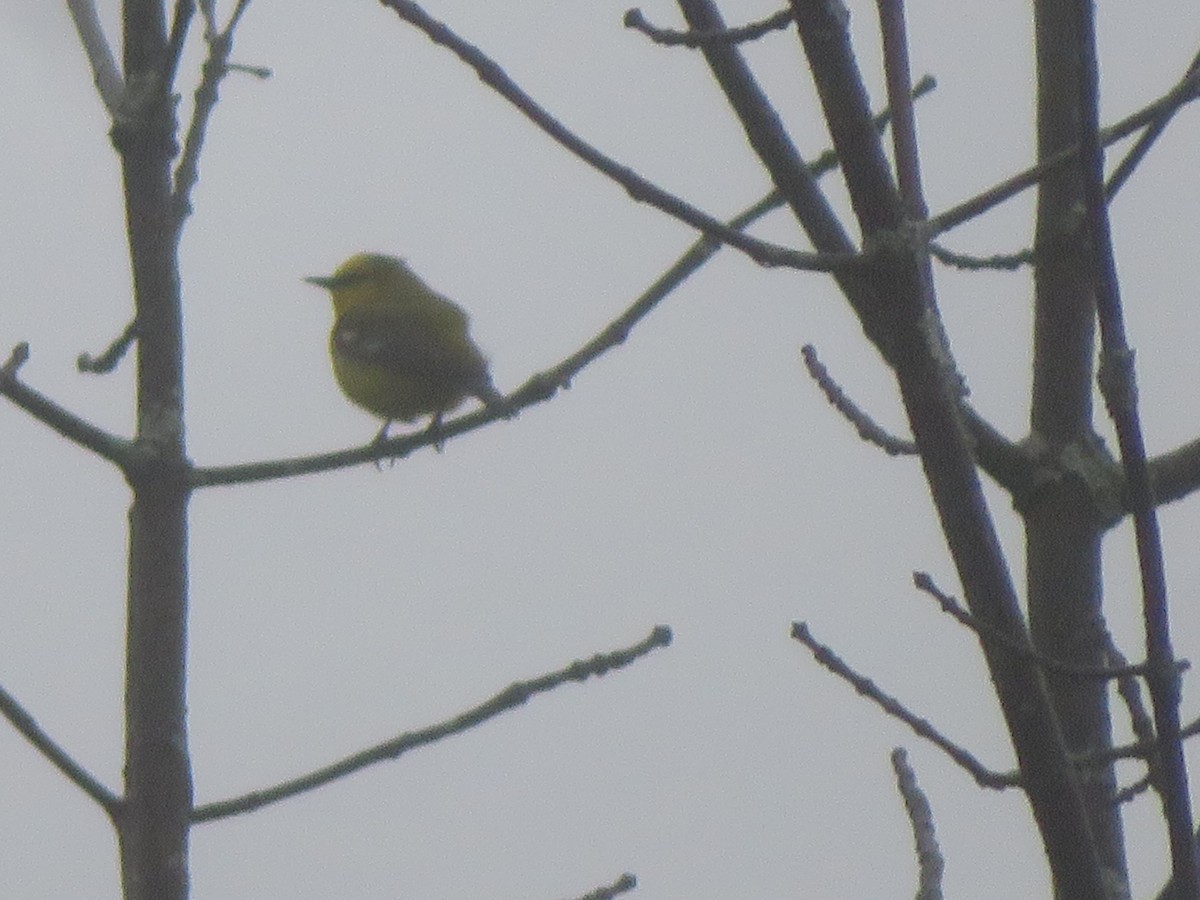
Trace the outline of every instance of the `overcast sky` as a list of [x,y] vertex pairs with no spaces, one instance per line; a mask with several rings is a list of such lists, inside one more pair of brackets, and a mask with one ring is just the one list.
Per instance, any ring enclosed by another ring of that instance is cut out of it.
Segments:
[[[914,568],[959,592],[917,465],[864,447],[803,374],[797,348],[812,341],[843,386],[886,425],[903,430],[893,382],[827,277],[762,269],[726,249],[555,400],[377,472],[371,465],[283,482],[199,491],[191,508],[190,722],[197,802],[209,802],[294,776],[382,739],[444,719],[517,681],[641,639],[659,622],[674,628],[674,646],[600,680],[569,686],[472,731],[271,809],[194,829],[191,848],[194,898],[562,898],[635,872],[644,898],[911,897],[916,865],[887,755],[904,744],[930,798],[947,862],[946,895],[984,899],[1047,895],[1045,863],[1022,796],[983,792],[944,758],[826,674],[788,634],[794,619],[998,770],[1013,760],[975,643],[910,586]],[[628,196],[539,133],[455,58],[375,3],[253,3],[237,33],[234,61],[272,69],[270,81],[233,73],[222,86],[182,247],[189,454],[204,466],[299,455],[363,444],[379,424],[340,395],[329,372],[327,296],[301,281],[366,248],[403,255],[432,285],[466,307],[502,390],[569,355],[635,298],[695,237],[689,229]],[[101,350],[128,322],[131,302],[119,171],[88,67],[62,3],[0,5],[0,284],[0,358],[21,339],[33,349],[21,377],[86,419],[124,435],[132,428],[132,364],[100,379],[75,373],[76,355]],[[75,757],[115,790],[120,786],[126,487],[116,471],[0,401],[3,575],[0,680]],[[587,140],[713,215],[728,216],[763,194],[768,183],[697,53],[657,47],[621,26],[623,4],[561,0],[500,4],[439,0],[426,8],[501,63],[516,81]],[[1032,161],[1031,5],[972,2],[911,5],[913,71],[937,75],[941,87],[918,107],[926,186],[936,212]],[[1197,116],[1186,109],[1114,207],[1114,229],[1151,450],[1164,450],[1196,435]],[[105,816],[8,727],[1,727],[0,871],[20,898],[118,898],[115,842]],[[941,306],[977,407],[1012,438],[1027,428],[1029,275],[938,273]],[[1168,89],[1196,51],[1195,8],[1174,1],[1102,8],[1104,121],[1114,121]],[[763,38],[748,54],[802,152],[815,157],[827,144],[794,30]],[[1196,503],[1188,500],[1163,514],[1178,654],[1200,657]],[[946,239],[956,250],[1009,253],[1029,244],[1032,206],[1027,196]],[[1109,619],[1128,656],[1141,655],[1128,532],[1108,538]],[[1157,802],[1145,797],[1128,812],[1137,896],[1155,891],[1166,869]],[[873,4],[852,3],[852,25],[876,106],[881,96]],[[988,487],[1018,584],[1022,581],[1021,535],[1007,499]],[[181,116],[187,118],[202,51],[196,33],[181,72]],[[804,247],[796,228],[779,213],[755,233]],[[723,3],[731,23],[768,15],[770,3]],[[679,27],[672,3],[642,6],[651,22]],[[115,41],[118,3],[101,9]]]

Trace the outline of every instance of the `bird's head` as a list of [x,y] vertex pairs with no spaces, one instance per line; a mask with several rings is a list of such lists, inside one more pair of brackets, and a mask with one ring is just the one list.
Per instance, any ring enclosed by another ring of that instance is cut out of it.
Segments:
[[324,288],[330,292],[336,314],[358,307],[377,304],[392,305],[402,302],[407,297],[427,289],[401,258],[379,253],[359,253],[346,260],[330,276],[311,276],[304,279],[308,283]]

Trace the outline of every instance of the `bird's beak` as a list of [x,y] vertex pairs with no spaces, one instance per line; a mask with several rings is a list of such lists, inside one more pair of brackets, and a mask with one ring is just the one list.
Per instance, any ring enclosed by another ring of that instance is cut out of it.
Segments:
[[309,276],[302,279],[306,282],[325,289],[331,289],[335,280],[332,276]]

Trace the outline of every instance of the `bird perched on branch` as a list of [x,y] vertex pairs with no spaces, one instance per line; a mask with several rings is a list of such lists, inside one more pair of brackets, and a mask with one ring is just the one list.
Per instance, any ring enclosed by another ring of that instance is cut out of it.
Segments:
[[385,421],[375,441],[384,441],[392,421],[412,422],[430,415],[429,432],[436,432],[445,414],[455,409],[469,396],[477,397],[489,408],[511,415],[511,411],[493,384],[485,357],[468,333],[469,317],[462,308],[428,287],[401,258],[375,253],[360,253],[349,258],[329,276],[305,278],[307,282],[329,290],[335,314],[330,339],[330,350],[335,377],[343,393],[353,402]]

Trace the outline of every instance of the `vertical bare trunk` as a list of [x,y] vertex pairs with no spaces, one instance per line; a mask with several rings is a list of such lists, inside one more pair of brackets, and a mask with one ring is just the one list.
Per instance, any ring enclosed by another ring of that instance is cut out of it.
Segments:
[[161,79],[167,39],[161,0],[128,0],[124,8],[125,80],[131,103],[130,114],[115,126],[111,135],[122,161],[138,330],[137,462],[127,473],[134,496],[130,512],[129,581],[126,670],[126,743],[125,794],[118,826],[125,900],[183,900],[188,894],[188,835],[192,796],[186,724],[187,522],[188,485],[183,430],[181,313],[177,261],[177,230],[171,206],[170,163],[176,151],[171,87]]
[[[1079,214],[1083,202],[1080,169],[1076,160],[1053,171],[1039,186],[1035,243],[1039,250],[1035,272],[1034,359],[1031,429],[1050,466],[1056,469],[1064,451],[1077,460],[1094,451],[1093,410],[1095,306]],[[1102,610],[1101,539],[1103,526],[1086,484],[1061,468],[1062,477],[1049,479],[1025,507],[1028,603],[1031,632],[1035,644],[1050,657],[1095,667],[1107,663],[1107,634]],[[1036,0],[1035,7],[1038,82],[1037,121],[1038,156],[1043,159],[1079,143],[1082,49],[1074,4],[1055,0]],[[1111,746],[1111,725],[1105,681],[1057,676],[1047,677],[1053,700],[1070,752],[1080,754]],[[1116,884],[1128,884],[1120,812],[1113,800],[1116,779],[1111,767],[1079,772],[1079,781],[1102,863]]]

